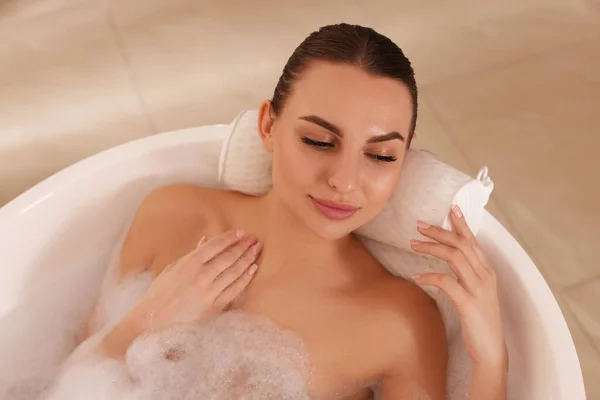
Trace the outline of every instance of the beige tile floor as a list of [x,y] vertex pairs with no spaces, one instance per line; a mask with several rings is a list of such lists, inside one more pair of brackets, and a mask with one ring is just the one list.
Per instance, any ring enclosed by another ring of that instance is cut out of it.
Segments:
[[81,158],[117,144],[157,132],[203,124],[229,121],[241,109],[254,107],[269,95],[290,52],[309,32],[325,24],[344,21],[372,26],[397,42],[413,60],[421,86],[422,102],[417,146],[430,148],[450,163],[473,174],[480,165],[488,164],[497,187],[490,209],[529,252],[556,294],[571,328],[580,355],[590,399],[600,399],[600,268],[594,256],[600,231],[600,157],[600,66],[600,2],[593,0],[514,0],[396,1],[341,0],[292,2],[265,0],[250,2],[194,0],[0,0],[0,205],[52,173]]

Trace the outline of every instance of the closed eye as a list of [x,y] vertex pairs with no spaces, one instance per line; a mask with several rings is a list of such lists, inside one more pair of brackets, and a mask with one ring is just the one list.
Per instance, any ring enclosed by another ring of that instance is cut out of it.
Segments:
[[386,162],[393,162],[397,160],[397,158],[393,156],[385,156],[374,154],[367,154],[367,156],[377,161]]
[[311,139],[307,137],[302,137],[302,142],[308,145],[321,148],[329,148],[334,147],[334,144],[329,142],[317,141]]
[[[311,139],[307,137],[301,137],[302,142],[308,145],[322,149],[327,149],[335,147],[335,144],[330,142],[318,141]],[[397,161],[397,158],[393,156],[386,156],[375,154],[364,154],[368,157],[378,162],[393,162]]]

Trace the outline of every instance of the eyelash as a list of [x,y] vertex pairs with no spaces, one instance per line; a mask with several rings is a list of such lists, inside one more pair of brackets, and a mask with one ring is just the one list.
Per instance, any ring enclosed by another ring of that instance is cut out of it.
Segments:
[[307,137],[302,137],[302,142],[303,142],[308,145],[321,148],[329,148],[334,147],[334,144],[329,142],[316,141],[311,139]]
[[393,156],[384,156],[373,154],[368,154],[366,155],[377,161],[386,162],[393,162],[397,160],[397,158]]
[[[311,139],[307,137],[302,137],[302,142],[308,145],[322,149],[328,149],[334,147],[334,144],[329,142],[316,141]],[[397,160],[397,158],[393,156],[385,156],[374,154],[365,154],[370,158],[378,162],[393,162]]]

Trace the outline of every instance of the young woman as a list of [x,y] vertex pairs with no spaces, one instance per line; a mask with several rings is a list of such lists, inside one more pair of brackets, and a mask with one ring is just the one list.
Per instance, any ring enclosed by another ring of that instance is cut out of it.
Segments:
[[420,223],[418,231],[433,240],[426,242],[412,241],[413,250],[446,260],[459,277],[458,282],[440,273],[414,276],[416,284],[390,275],[351,233],[377,215],[389,199],[401,175],[402,161],[414,135],[417,115],[417,88],[411,63],[391,40],[368,28],[345,24],[326,26],[310,35],[292,54],[275,89],[274,97],[260,106],[258,130],[266,150],[273,153],[272,191],[260,197],[187,185],[174,185],[155,190],[140,206],[122,248],[117,281],[147,270],[156,278],[143,297],[105,337],[100,348],[109,357],[122,358],[135,338],[150,330],[148,315],[152,315],[152,330],[188,323],[203,324],[222,317],[224,312],[236,310],[266,318],[302,339],[310,360],[310,377],[307,381],[307,395],[313,398],[369,399],[376,390],[385,399],[444,399],[448,356],[443,324],[437,306],[418,286],[433,285],[447,292],[459,312],[466,346],[474,366],[469,398],[476,400],[505,399],[508,362],[498,304],[494,272],[466,224],[458,207],[451,214],[454,232]]

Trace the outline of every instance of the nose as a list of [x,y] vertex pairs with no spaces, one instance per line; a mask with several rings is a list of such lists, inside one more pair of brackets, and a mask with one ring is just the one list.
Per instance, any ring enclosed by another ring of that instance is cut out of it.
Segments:
[[336,190],[338,193],[343,194],[351,192],[356,189],[358,179],[359,159],[351,155],[346,155],[344,156],[340,156],[329,176],[328,181],[329,186]]

